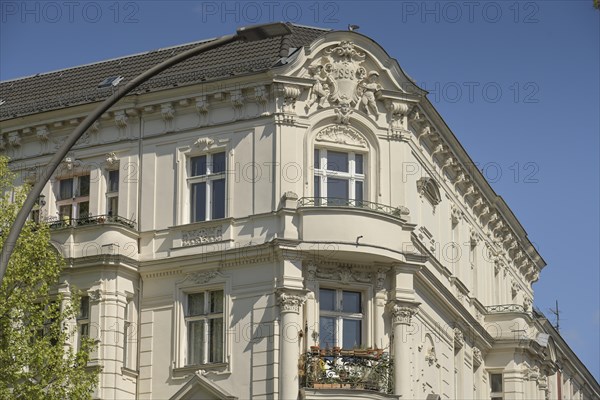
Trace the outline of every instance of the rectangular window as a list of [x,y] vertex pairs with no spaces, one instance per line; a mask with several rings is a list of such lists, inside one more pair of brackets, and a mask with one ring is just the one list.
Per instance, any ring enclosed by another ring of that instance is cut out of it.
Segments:
[[223,362],[224,333],[223,318],[223,306],[224,298],[222,289],[217,291],[212,291],[188,294],[185,317],[187,332],[187,365],[192,365]]
[[135,307],[134,300],[128,297],[124,312],[124,337],[123,352],[124,356],[123,361],[123,367],[134,370],[136,369],[136,354],[137,334],[134,323],[135,319]]
[[348,291],[340,289],[319,289],[319,308],[320,312],[319,323],[319,329],[320,347],[328,348],[339,346],[345,349],[351,349],[362,345],[363,318],[362,303],[362,293],[353,291]]
[[89,337],[90,325],[90,311],[89,296],[84,296],[80,298],[80,303],[79,312],[77,317],[78,335],[78,348],[82,347],[81,346],[82,338]]
[[120,178],[119,174],[119,170],[109,170],[107,178],[107,191],[106,195],[107,203],[106,212],[109,217],[116,217],[119,215],[118,210],[118,202],[119,182]]
[[322,149],[314,149],[314,197],[322,197],[328,199],[322,203],[335,206],[353,206],[362,207],[365,193],[364,155],[352,152],[347,153]]
[[503,398],[503,378],[502,374],[493,373],[490,374],[490,378],[491,400],[502,400]]
[[90,216],[89,204],[90,186],[90,175],[83,175],[59,180],[58,186],[57,203],[58,215],[60,220],[70,224],[72,219],[84,219]]
[[190,194],[190,222],[197,222],[217,219],[225,217],[226,181],[226,156],[225,152],[216,153],[192,157],[189,160],[189,175],[188,182]]

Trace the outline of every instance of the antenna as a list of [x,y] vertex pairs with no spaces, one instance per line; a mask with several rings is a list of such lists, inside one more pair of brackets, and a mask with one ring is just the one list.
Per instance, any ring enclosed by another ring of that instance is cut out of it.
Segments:
[[556,320],[555,328],[559,333],[560,327],[560,311],[558,305],[558,300],[556,300],[556,308],[554,309],[549,309],[550,312],[555,316]]

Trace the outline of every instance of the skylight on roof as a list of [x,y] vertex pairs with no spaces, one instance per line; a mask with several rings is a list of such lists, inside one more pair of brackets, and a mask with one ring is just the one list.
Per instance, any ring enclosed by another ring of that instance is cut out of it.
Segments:
[[123,79],[123,77],[121,76],[111,76],[102,81],[98,86],[98,88],[103,88],[113,86],[113,87],[118,85]]

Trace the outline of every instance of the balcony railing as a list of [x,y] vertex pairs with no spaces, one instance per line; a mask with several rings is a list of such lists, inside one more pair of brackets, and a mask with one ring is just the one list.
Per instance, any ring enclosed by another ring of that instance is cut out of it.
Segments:
[[353,350],[342,350],[336,348],[328,349],[312,350],[302,356],[300,374],[302,386],[306,388],[321,389],[358,389],[374,391],[389,394],[393,393],[393,363],[388,353],[379,349]]
[[409,214],[409,210],[405,207],[402,206],[398,207],[394,207],[368,201],[342,198],[320,197],[303,197],[298,200],[298,207],[323,207],[327,206],[332,207],[344,207],[366,209],[400,218]]
[[486,309],[489,314],[500,313],[524,313],[526,312],[523,306],[518,304],[509,304],[505,305],[499,305],[487,306]]
[[135,228],[135,221],[130,220],[119,216],[114,216],[105,214],[103,215],[91,215],[78,218],[68,218],[53,217],[45,219],[45,221],[51,229],[58,229],[68,227],[72,227],[92,225],[97,225],[107,223],[116,223],[131,228]]

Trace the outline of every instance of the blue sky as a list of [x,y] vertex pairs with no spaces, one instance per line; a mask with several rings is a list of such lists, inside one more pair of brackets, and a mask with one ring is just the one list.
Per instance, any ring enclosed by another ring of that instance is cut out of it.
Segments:
[[592,1],[347,1],[267,1],[245,2],[197,1],[78,1],[23,2],[1,0],[0,33],[0,80],[5,80],[232,33],[239,26],[274,20],[281,20],[334,29],[346,29],[349,24],[360,25],[360,32],[379,42],[421,86],[430,92],[430,99],[496,190],[513,210],[548,264],[535,286],[535,305],[550,317],[548,310],[558,299],[561,310],[561,332],[598,380],[600,376],[600,263],[599,255],[600,61],[600,12],[592,8]]

